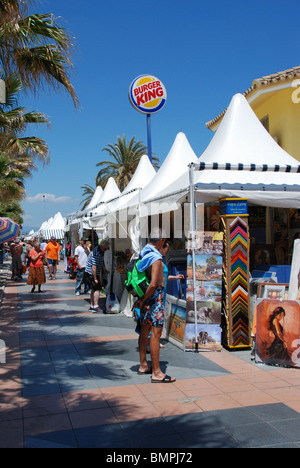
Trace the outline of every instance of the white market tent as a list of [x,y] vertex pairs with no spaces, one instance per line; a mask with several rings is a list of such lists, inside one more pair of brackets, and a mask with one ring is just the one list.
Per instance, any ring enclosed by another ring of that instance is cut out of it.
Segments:
[[[102,187],[98,186],[97,187],[95,191],[91,200],[87,206],[83,211],[79,211],[73,214],[76,216],[72,219],[71,220],[69,225],[69,221],[65,229],[66,233],[67,231],[82,231],[84,227],[85,229],[89,229],[89,227],[88,222],[85,221],[84,216],[88,216],[92,215],[93,208],[95,208],[99,202],[103,193],[103,191]],[[79,237],[81,237],[82,233],[83,232],[81,232]]]
[[57,239],[63,239],[64,237],[65,221],[60,212],[58,212],[55,216],[51,223],[47,223],[49,224],[43,229],[43,234],[44,238],[48,240],[52,237],[54,237]]
[[[89,220],[89,224],[92,228],[96,226],[92,224],[92,219],[101,219],[105,216],[107,209],[106,207],[108,203],[117,198],[121,196],[121,193],[113,177],[110,177],[107,182],[102,194],[98,202],[98,206],[93,212],[92,216]],[[103,223],[102,225],[97,224],[97,227],[103,227]]]
[[98,186],[97,187],[92,198],[90,202],[87,206],[84,211],[90,210],[91,209],[95,207],[99,202],[103,193],[103,191],[102,187]]
[[[165,160],[153,179],[151,181],[141,192],[139,200],[141,204],[145,204],[154,199],[157,202],[151,206],[151,214],[153,215],[164,211],[159,202],[161,199],[160,192],[164,190],[167,187],[176,185],[176,181],[184,171],[186,171],[189,164],[194,163],[198,163],[199,161],[190,144],[186,136],[183,132],[178,133],[172,146]],[[136,196],[136,200],[132,200],[131,204],[139,202]],[[171,211],[170,205],[168,205],[167,210]]]
[[90,219],[89,223],[92,228],[103,227],[107,220],[107,215],[112,214],[116,216],[117,212],[127,208],[135,197],[138,196],[138,192],[146,186],[155,176],[156,172],[147,155],[143,155],[130,182],[118,198],[101,207]]
[[[213,163],[215,167],[226,164],[231,166],[240,165],[238,170],[218,169],[220,170],[206,169],[195,173],[194,186],[196,191],[195,198],[197,203],[213,202],[225,197],[233,197],[247,198],[249,202],[259,205],[275,207],[288,207],[300,208],[300,174],[290,172],[264,172],[267,166],[277,165],[281,168],[298,166],[299,162],[280,147],[263,126],[251,108],[244,96],[237,93],[232,99],[224,117],[210,143],[198,161],[198,163],[205,163],[204,167]],[[185,166],[185,171],[179,178],[156,194],[151,200],[166,200],[178,203],[190,190],[189,169]],[[251,170],[242,170],[247,165],[252,165]],[[260,171],[256,170],[259,166],[265,165],[264,169]]]
[[47,220],[49,221],[45,221],[41,226],[39,232],[38,230],[39,236],[44,237],[45,235],[45,231],[50,227],[54,220],[54,218],[52,217]]

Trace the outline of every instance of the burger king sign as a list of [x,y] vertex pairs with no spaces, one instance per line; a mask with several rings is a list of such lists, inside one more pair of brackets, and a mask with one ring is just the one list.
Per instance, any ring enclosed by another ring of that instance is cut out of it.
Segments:
[[133,107],[138,111],[144,114],[152,114],[157,112],[162,109],[166,102],[167,96],[166,88],[161,81],[157,78],[151,75],[141,75],[136,78],[131,84],[129,90],[129,99]]

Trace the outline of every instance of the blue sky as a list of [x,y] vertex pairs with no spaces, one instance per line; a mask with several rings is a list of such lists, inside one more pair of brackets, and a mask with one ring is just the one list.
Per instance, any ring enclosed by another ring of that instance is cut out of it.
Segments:
[[244,91],[251,86],[253,79],[299,65],[299,30],[300,4],[294,0],[284,4],[276,0],[243,2],[239,1],[165,0],[138,2],[131,0],[43,0],[34,12],[51,12],[60,17],[60,24],[68,29],[75,38],[74,62],[75,68],[72,80],[81,104],[80,110],[75,110],[71,98],[65,93],[44,92],[35,97],[29,96],[23,97],[22,104],[29,109],[44,112],[51,121],[51,128],[33,127],[26,134],[39,136],[47,141],[50,151],[51,163],[46,167],[40,167],[26,183],[27,198],[23,204],[24,214],[24,226],[37,227],[60,211],[64,215],[80,209],[83,184],[94,185],[97,172],[96,163],[107,158],[103,148],[125,134],[128,140],[133,136],[147,145],[146,117],[133,109],[128,99],[128,87],[136,76],[146,73],[158,77],[167,89],[168,99],[164,108],[152,117],[152,150],[162,163],[171,147],[178,132],[183,131],[198,157],[205,150],[213,135],[204,125],[226,108],[235,93]]

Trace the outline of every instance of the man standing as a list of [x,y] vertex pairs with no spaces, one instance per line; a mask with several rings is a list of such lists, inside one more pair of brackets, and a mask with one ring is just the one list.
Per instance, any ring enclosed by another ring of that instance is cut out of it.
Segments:
[[75,252],[75,257],[77,264],[77,277],[75,289],[75,293],[78,297],[79,296],[81,292],[81,286],[83,282],[85,287],[83,292],[87,293],[90,288],[85,276],[85,271],[87,263],[89,251],[86,245],[86,242],[82,239],[81,238],[80,245],[76,247]]
[[60,246],[59,245],[54,237],[51,237],[51,238],[50,242],[46,246],[45,250],[47,254],[47,258],[49,266],[49,271],[50,275],[49,278],[50,280],[54,279],[55,280],[56,279],[57,267],[59,259]]
[[89,311],[96,313],[101,313],[102,311],[99,306],[99,302],[100,292],[103,286],[103,274],[106,270],[104,264],[104,253],[110,248],[108,240],[102,240],[100,244],[96,247],[93,250],[89,255],[85,271],[86,271],[87,278],[91,289],[91,305]]
[[[160,350],[160,342],[164,321],[164,292],[165,284],[164,267],[161,253],[158,251],[163,247],[165,240],[161,229],[157,228],[151,232],[149,242],[140,254],[141,261],[138,267],[139,272],[146,271],[150,281],[149,286],[144,296],[135,303],[135,308],[140,309],[141,325],[141,331],[139,341],[140,363],[139,374],[147,374],[152,373],[151,383],[171,383],[177,380],[163,373],[160,368],[159,358]],[[146,357],[148,337],[151,331],[150,344],[150,350],[152,365],[152,370],[148,365]]]

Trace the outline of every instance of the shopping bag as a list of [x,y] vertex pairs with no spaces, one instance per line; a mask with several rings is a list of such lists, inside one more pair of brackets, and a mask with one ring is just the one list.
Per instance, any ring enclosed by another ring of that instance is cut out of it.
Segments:
[[120,304],[118,299],[114,293],[109,294],[106,301],[106,313],[109,314],[115,314],[120,313]]

